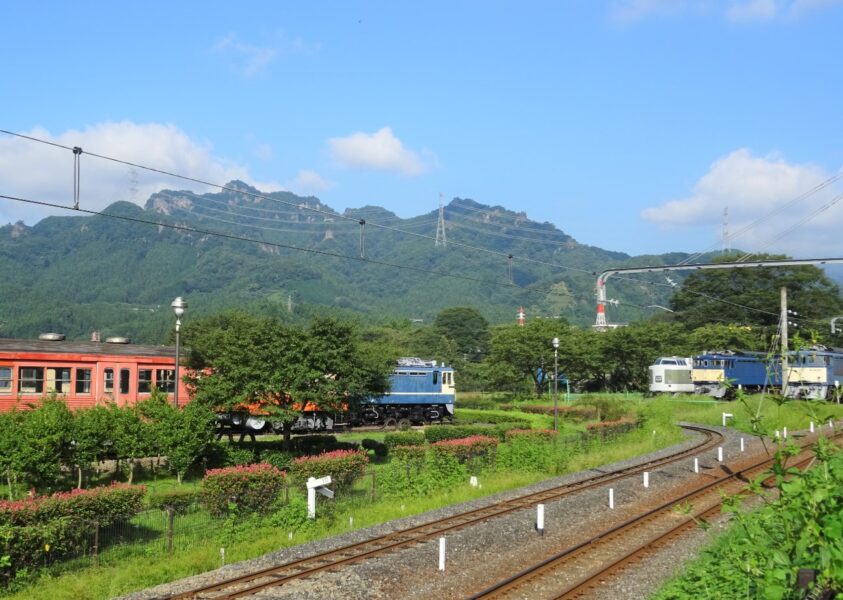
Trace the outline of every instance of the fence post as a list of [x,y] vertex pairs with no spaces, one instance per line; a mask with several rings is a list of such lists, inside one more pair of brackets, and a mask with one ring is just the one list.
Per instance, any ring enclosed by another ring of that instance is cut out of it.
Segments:
[[93,562],[95,567],[99,566],[99,542],[100,526],[99,521],[94,521],[94,534],[93,557]]
[[166,507],[167,513],[167,550],[168,554],[172,554],[173,550],[174,521],[175,509],[171,506]]

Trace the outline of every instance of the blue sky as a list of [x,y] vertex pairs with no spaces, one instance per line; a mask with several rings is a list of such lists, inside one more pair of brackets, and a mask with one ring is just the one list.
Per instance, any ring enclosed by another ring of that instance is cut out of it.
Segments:
[[[239,177],[266,191],[281,189],[315,195],[337,210],[377,203],[407,218],[436,209],[440,193],[526,212],[531,219],[552,222],[581,242],[633,254],[718,248],[723,209],[728,207],[730,233],[751,225],[731,246],[809,256],[843,256],[843,186],[838,182],[793,203],[800,195],[841,172],[843,165],[843,89],[840,66],[843,2],[836,0],[621,0],[602,2],[283,2],[2,3],[0,128],[220,183]],[[0,135],[0,193],[71,204],[72,158],[64,151]],[[135,173],[82,156],[82,204],[97,209],[119,198],[142,202],[159,187],[187,188],[185,183],[142,172]],[[45,214],[29,206],[0,199],[0,224],[21,219],[31,224]]]

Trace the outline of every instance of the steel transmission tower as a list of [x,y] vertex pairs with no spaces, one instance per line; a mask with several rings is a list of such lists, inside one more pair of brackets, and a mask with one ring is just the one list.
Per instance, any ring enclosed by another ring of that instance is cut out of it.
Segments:
[[444,213],[443,195],[440,192],[439,199],[439,209],[435,245],[437,247],[441,246],[446,247],[446,235]]

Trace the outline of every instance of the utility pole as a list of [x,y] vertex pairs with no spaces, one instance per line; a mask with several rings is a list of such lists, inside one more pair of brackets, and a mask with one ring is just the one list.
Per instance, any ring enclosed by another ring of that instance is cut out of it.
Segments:
[[781,377],[782,383],[782,396],[786,393],[787,389],[789,372],[788,359],[788,320],[787,297],[787,287],[780,287],[780,301],[781,305],[780,309],[781,357],[781,361],[782,373]]

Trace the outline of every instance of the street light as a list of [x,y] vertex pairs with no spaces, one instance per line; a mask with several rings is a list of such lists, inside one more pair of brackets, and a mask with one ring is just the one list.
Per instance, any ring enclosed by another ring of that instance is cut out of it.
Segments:
[[554,406],[554,431],[558,431],[558,356],[559,338],[554,336],[552,343],[554,350],[554,396],[553,400]]
[[188,306],[188,303],[181,298],[183,297],[176,297],[171,304],[176,316],[175,340],[176,344],[175,361],[175,375],[174,404],[177,409],[179,405],[178,399],[179,395],[179,375],[180,353],[180,329],[181,323],[180,319]]

